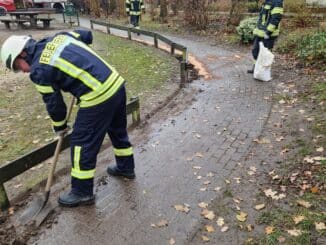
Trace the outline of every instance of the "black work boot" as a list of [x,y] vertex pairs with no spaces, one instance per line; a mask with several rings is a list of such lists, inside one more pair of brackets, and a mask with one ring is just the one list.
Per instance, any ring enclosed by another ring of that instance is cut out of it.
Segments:
[[108,167],[107,169],[107,173],[113,176],[124,177],[130,179],[134,179],[135,177],[135,172],[133,170],[129,171],[123,171],[118,169],[117,166],[112,166],[114,167]]
[[67,193],[61,194],[58,200],[58,202],[61,206],[68,207],[76,207],[80,205],[90,205],[95,203],[95,195],[86,195],[84,196],[76,194],[72,192]]
[[253,65],[252,69],[248,70],[247,71],[248,74],[253,74],[254,72],[255,65]]

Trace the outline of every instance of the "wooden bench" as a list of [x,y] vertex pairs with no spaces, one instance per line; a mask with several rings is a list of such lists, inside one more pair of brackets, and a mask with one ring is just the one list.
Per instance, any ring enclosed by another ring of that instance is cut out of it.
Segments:
[[10,24],[13,23],[17,23],[18,27],[23,28],[25,28],[24,23],[29,22],[29,20],[21,19],[1,19],[0,21],[5,24],[6,28],[6,29],[10,29]]
[[37,18],[37,20],[43,22],[43,28],[49,28],[50,27],[50,23],[53,19],[54,21],[54,18],[47,18],[41,17],[43,18]]

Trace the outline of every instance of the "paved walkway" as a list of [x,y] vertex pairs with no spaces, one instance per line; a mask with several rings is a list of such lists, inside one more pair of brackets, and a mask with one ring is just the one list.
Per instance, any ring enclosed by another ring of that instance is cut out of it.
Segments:
[[[250,65],[249,55],[210,45],[202,41],[195,41],[171,37],[176,42],[187,46],[190,53],[203,63],[212,76],[210,80],[201,79],[193,82],[160,112],[150,119],[145,131],[135,130],[130,134],[135,150],[136,170],[137,178],[132,181],[115,179],[106,175],[105,170],[109,161],[113,163],[111,149],[104,151],[99,155],[97,173],[97,196],[96,205],[89,207],[80,207],[75,209],[57,208],[57,222],[49,229],[42,227],[42,234],[37,241],[31,239],[30,243],[41,244],[86,244],[99,245],[108,244],[117,245],[121,244],[140,245],[167,245],[172,238],[178,244],[189,244],[203,220],[202,209],[197,205],[201,202],[208,203],[224,193],[213,189],[225,186],[225,181],[236,167],[238,160],[246,154],[254,139],[260,135],[271,108],[271,100],[272,88],[271,83],[263,83],[255,81],[245,72]],[[235,233],[230,229],[223,237],[220,244],[236,244]],[[174,206],[178,204],[188,206],[190,210],[188,213],[177,211]],[[187,106],[183,106],[182,100],[190,101]],[[146,138],[139,138],[146,132]],[[167,226],[160,227],[166,221]]]

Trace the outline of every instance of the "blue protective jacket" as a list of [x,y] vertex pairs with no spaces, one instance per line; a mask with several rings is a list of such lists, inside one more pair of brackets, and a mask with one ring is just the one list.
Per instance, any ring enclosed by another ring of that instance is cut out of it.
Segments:
[[257,36],[262,38],[267,34],[268,36],[277,37],[279,34],[279,28],[280,22],[282,18],[283,12],[283,0],[265,0],[265,1],[261,8],[256,28],[255,28],[253,33]]
[[85,108],[95,106],[107,100],[117,92],[124,82],[124,80],[117,71],[91,49],[89,46],[92,42],[92,32],[85,30],[77,30],[72,32],[61,32],[51,37],[46,38],[37,42],[35,41],[30,42],[25,49],[28,55],[28,62],[31,66],[30,79],[35,83],[37,90],[41,93],[48,112],[52,120],[54,130],[58,131],[66,127],[66,108],[61,91],[69,92],[78,99],[80,108]]
[[129,15],[134,15],[138,16],[141,15],[141,11],[146,9],[145,8],[143,1],[144,0],[126,0],[125,7],[126,5],[126,13]]

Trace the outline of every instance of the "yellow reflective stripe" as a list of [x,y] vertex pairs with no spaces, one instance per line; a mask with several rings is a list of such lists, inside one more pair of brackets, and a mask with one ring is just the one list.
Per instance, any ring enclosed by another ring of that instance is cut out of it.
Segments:
[[275,14],[283,14],[284,11],[282,7],[276,7],[272,9],[271,13],[272,15]]
[[39,85],[35,84],[36,88],[39,92],[44,94],[53,93],[54,91],[52,87],[51,86]]
[[80,104],[80,108],[82,108],[94,106],[99,104],[105,101],[115,94],[117,91],[121,86],[124,82],[124,79],[120,76],[111,88],[105,93],[97,97],[97,98],[90,101],[81,101]]
[[56,127],[58,127],[63,126],[66,122],[66,118],[65,120],[57,122],[52,120],[52,125]]
[[129,4],[130,4],[130,0],[126,0],[126,3]]
[[270,24],[267,26],[267,30],[271,32],[274,32],[276,28],[276,26],[272,24]]
[[273,32],[271,36],[274,37],[279,35],[280,31],[278,28],[277,30]]
[[78,179],[89,179],[94,178],[95,174],[95,169],[93,170],[78,171],[74,169],[72,169],[71,172],[71,176],[72,176]]
[[59,57],[55,62],[54,66],[74,78],[78,79],[84,83],[87,86],[93,90],[95,90],[99,88],[102,84],[86,71],[79,68],[73,64]]
[[95,56],[104,63],[111,69],[112,73],[117,71],[110,65],[101,57],[88,46],[85,44],[81,42],[76,40],[72,40],[72,42],[70,42],[86,50]]
[[80,36],[80,34],[76,32],[72,31],[68,33],[72,35],[76,38],[79,38]]
[[101,87],[94,91],[88,93],[80,97],[80,99],[86,101],[91,100],[97,97],[107,91],[114,83],[117,79],[119,75],[116,71],[115,73],[111,74],[107,80],[103,83]]
[[264,7],[264,9],[268,9],[267,10],[271,9],[271,5],[266,4]]
[[114,152],[115,155],[118,156],[128,156],[133,155],[133,148],[131,147],[122,149],[113,148]]
[[255,30],[254,28],[253,34],[260,37],[264,37],[265,33],[263,30],[259,30],[257,27]]
[[81,147],[79,146],[75,146],[74,149],[74,153],[73,166],[71,170],[71,176],[72,176],[78,179],[89,179],[94,178],[95,174],[95,169],[89,170],[80,170],[80,163]]
[[140,15],[142,13],[139,11],[130,11],[130,15]]
[[128,8],[126,8],[126,12],[129,12],[131,10]]
[[74,154],[73,165],[73,169],[77,170],[78,172],[80,169],[80,165],[79,167],[80,161],[80,156],[81,150],[81,146],[75,146],[74,149]]

